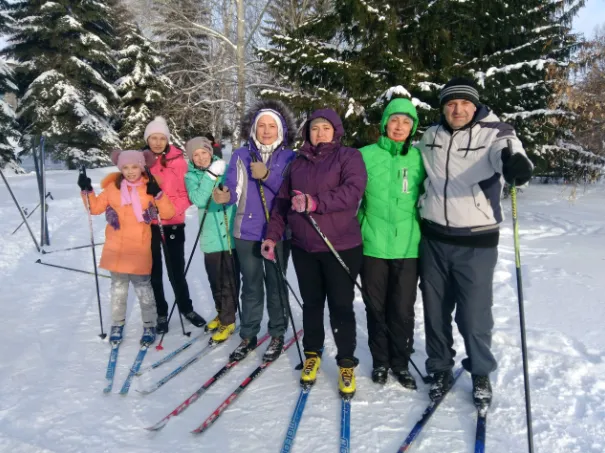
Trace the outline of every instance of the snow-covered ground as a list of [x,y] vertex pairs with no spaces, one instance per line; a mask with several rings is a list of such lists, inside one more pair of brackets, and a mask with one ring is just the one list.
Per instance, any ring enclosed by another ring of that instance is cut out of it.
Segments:
[[[21,220],[4,185],[0,182],[0,318],[3,326],[0,330],[0,452],[52,452],[274,452],[279,451],[298,392],[297,354],[294,346],[251,385],[208,431],[198,437],[190,434],[259,363],[263,347],[227,374],[205,395],[156,434],[143,429],[165,416],[220,368],[239,339],[233,338],[156,392],[143,397],[137,391],[166,374],[201,348],[200,344],[134,383],[128,396],[102,394],[109,349],[107,341],[100,340],[94,277],[35,264],[39,257],[25,228],[12,237],[11,233]],[[605,340],[603,334],[605,300],[605,185],[577,189],[576,201],[569,200],[570,187],[533,185],[518,196],[536,452],[597,453],[605,452]],[[495,321],[494,349],[500,367],[493,375],[495,399],[488,421],[487,452],[516,453],[527,451],[518,311],[510,214],[501,233],[500,258],[495,277]],[[352,452],[395,452],[429,401],[425,384],[419,384],[419,392],[407,392],[392,380],[380,389],[370,379],[371,364],[363,303],[358,297],[358,391],[352,403]],[[333,339],[329,332],[326,341],[326,353],[319,380],[309,398],[293,451],[298,452],[333,452],[339,449],[340,402],[336,390],[337,372]],[[473,451],[475,415],[470,398],[471,379],[465,373],[418,439],[412,451],[464,453]],[[80,200],[76,171],[48,171],[47,188],[54,196],[48,215],[52,250],[89,244],[88,218]],[[138,305],[131,294],[125,340],[120,349],[114,392],[118,391],[136,354],[141,327]],[[188,279],[195,307],[206,319],[215,315],[201,255],[197,250]],[[33,208],[38,201],[35,175],[9,176],[9,181],[21,205]],[[44,262],[92,270],[90,249],[43,255]],[[150,364],[185,341],[174,319],[162,353],[151,348],[144,364]],[[424,370],[424,343],[422,301],[418,298],[414,361]],[[105,328],[109,326],[109,279],[100,278]],[[197,227],[196,208],[188,210],[187,251],[191,250]],[[94,218],[95,240],[103,241],[104,217]],[[89,171],[97,189],[101,177],[114,169]],[[294,317],[300,329],[302,325],[300,310],[293,301]],[[290,265],[288,278],[297,291],[296,277]],[[463,357],[463,344],[457,335],[458,360]],[[38,236],[39,216],[32,216],[32,226]]]

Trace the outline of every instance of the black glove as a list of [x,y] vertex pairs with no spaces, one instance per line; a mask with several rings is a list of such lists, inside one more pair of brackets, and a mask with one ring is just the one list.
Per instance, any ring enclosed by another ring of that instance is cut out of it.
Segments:
[[528,182],[532,176],[533,166],[530,160],[523,153],[512,153],[509,148],[504,148],[502,151],[503,175],[506,182],[510,185],[520,186]]
[[81,190],[84,191],[92,192],[93,190],[91,183],[91,179],[86,176],[87,175],[81,174],[80,173],[77,183]]
[[161,192],[161,189],[155,178],[152,177],[150,181],[147,184],[147,188],[146,193],[155,197]]

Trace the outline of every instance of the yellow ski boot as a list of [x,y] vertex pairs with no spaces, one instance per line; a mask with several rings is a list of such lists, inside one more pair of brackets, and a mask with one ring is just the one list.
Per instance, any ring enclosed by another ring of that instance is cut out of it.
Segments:
[[211,342],[215,343],[220,343],[226,341],[231,335],[235,329],[235,323],[227,325],[221,325],[215,332],[212,336]]
[[217,316],[209,322],[206,326],[206,332],[212,332],[217,330],[218,328],[219,330],[220,324],[219,316],[217,313]]
[[355,363],[351,360],[341,360],[339,364],[339,392],[342,398],[350,399],[354,396],[356,389],[356,382],[355,378],[354,369]]
[[316,376],[321,363],[321,358],[317,353],[313,352],[306,352],[305,354],[306,358],[304,363],[300,381],[301,385],[305,387],[309,387],[313,385],[316,380]]

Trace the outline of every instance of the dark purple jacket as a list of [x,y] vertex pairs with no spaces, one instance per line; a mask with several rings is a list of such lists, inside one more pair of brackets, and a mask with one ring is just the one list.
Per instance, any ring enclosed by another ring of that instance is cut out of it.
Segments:
[[[286,224],[292,229],[292,245],[309,252],[325,252],[329,249],[304,214],[298,213],[291,209],[291,190],[297,190],[310,195],[318,202],[317,210],[311,214],[319,226],[336,250],[347,250],[363,244],[360,229],[356,214],[367,184],[367,173],[361,153],[356,149],[345,147],[339,143],[345,131],[337,113],[330,109],[322,109],[314,112],[306,122],[303,133],[305,141],[282,184],[274,205],[266,237],[276,242],[281,240]],[[334,140],[330,143],[322,143],[316,146],[311,146],[309,134],[310,124],[314,118],[326,118],[335,129]]]

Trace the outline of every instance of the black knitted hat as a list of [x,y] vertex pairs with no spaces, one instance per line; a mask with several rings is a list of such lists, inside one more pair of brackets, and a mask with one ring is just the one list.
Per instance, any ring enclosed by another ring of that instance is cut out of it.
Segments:
[[451,100],[456,99],[464,99],[469,101],[476,105],[479,105],[479,95],[476,83],[470,79],[462,77],[454,77],[442,88],[440,95],[440,105],[442,106]]

